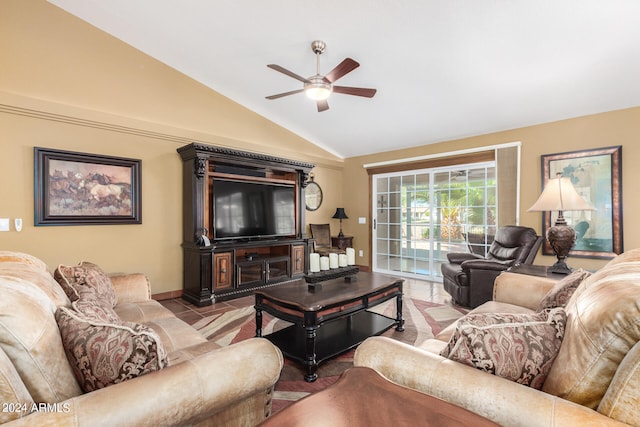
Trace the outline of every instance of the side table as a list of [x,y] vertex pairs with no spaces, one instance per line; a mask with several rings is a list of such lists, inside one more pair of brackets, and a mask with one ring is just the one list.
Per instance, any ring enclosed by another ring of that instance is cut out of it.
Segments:
[[336,247],[340,249],[340,250],[344,250],[349,247],[349,248],[353,247],[353,236],[349,236],[345,235],[341,237],[339,236],[332,236],[331,239],[331,243],[332,247]]
[[321,391],[308,396],[292,404],[263,421],[260,426],[306,427],[312,426],[352,427],[367,426],[429,426],[438,427],[445,426],[474,427],[499,426],[488,419],[448,402],[427,394],[398,385],[387,380],[374,370],[366,367],[355,367],[344,372],[334,384]]
[[567,275],[551,272],[549,271],[549,267],[545,266],[537,265],[520,264],[512,267],[507,270],[508,272],[513,273],[528,275],[532,276],[543,277],[557,281],[561,280],[563,278]]

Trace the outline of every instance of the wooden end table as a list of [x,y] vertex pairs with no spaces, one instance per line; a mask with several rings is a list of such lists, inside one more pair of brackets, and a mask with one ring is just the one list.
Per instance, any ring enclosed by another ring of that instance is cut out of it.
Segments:
[[524,264],[518,264],[520,265],[512,266],[506,272],[540,277],[556,281],[558,281],[567,276],[563,274],[556,273],[549,271],[549,267],[545,266],[538,265]]
[[267,427],[283,426],[292,427],[303,427],[317,425],[342,427],[379,426],[409,426],[494,427],[499,425],[468,410],[430,395],[388,381],[370,367],[356,367],[344,372],[337,382],[323,390],[295,402],[262,422],[260,426]]
[[[304,380],[311,383],[317,379],[317,367],[319,363],[352,349],[370,336],[378,335],[395,326],[397,331],[404,331],[402,313],[403,279],[375,273],[361,272],[350,278],[339,278],[313,285],[308,285],[303,282],[256,290],[255,295],[256,337],[262,337],[262,312],[265,311],[275,317],[293,323],[293,325],[265,336],[289,358],[302,363],[306,372]],[[396,297],[397,313],[395,319],[366,310]]]

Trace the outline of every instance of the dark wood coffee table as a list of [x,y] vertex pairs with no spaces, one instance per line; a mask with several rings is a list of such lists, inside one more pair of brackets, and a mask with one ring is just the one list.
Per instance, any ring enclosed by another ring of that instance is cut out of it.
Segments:
[[[356,276],[331,280],[314,285],[307,285],[304,281],[255,291],[256,329],[256,336],[262,337],[262,310],[273,316],[292,323],[289,327],[265,336],[281,350],[285,356],[303,364],[306,371],[304,379],[308,382],[316,381],[317,377],[316,369],[319,363],[353,348],[370,336],[378,335],[394,326],[399,331],[403,331],[404,321],[402,317],[402,288],[404,279],[373,273],[359,272]],[[395,319],[366,310],[396,297],[397,314]]]
[[305,427],[315,425],[344,427],[375,426],[421,426],[494,427],[499,425],[466,409],[424,393],[392,383],[371,368],[356,367],[344,372],[337,382],[321,391],[308,396],[290,405],[262,422],[259,426]]

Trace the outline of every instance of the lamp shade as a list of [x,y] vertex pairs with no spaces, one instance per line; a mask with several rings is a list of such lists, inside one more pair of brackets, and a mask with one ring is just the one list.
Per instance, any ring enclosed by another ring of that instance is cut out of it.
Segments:
[[594,210],[590,203],[584,200],[578,193],[571,182],[570,178],[561,176],[561,173],[555,178],[549,179],[542,193],[538,199],[527,211],[567,211]]
[[345,212],[344,209],[345,208],[337,208],[332,218],[337,219],[348,219],[348,217]]

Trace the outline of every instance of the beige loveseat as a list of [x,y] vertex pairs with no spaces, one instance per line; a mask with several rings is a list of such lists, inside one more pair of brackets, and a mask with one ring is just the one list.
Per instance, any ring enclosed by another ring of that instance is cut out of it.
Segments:
[[[445,346],[456,325],[446,329],[433,340],[426,341],[419,349],[384,337],[368,338],[356,351],[354,365],[373,368],[392,381],[443,399],[463,407],[505,426],[589,426],[640,425],[640,248],[620,255],[582,282],[566,305],[566,326],[562,344],[540,391],[496,376],[438,355]],[[554,283],[545,278],[503,272],[495,281],[493,300],[482,305],[472,312],[507,313],[532,313]]]
[[145,325],[152,329],[150,334],[160,338],[167,365],[158,370],[102,388],[83,393],[65,353],[55,314],[58,307],[70,307],[70,300],[42,261],[28,254],[0,251],[0,405],[0,422],[12,426],[171,426],[176,425],[249,426],[257,424],[270,414],[273,387],[279,377],[283,362],[281,352],[265,339],[255,338],[222,348],[206,340],[201,334],[151,298],[148,279],[142,274],[112,276],[111,280],[117,301],[114,310],[122,320]]

